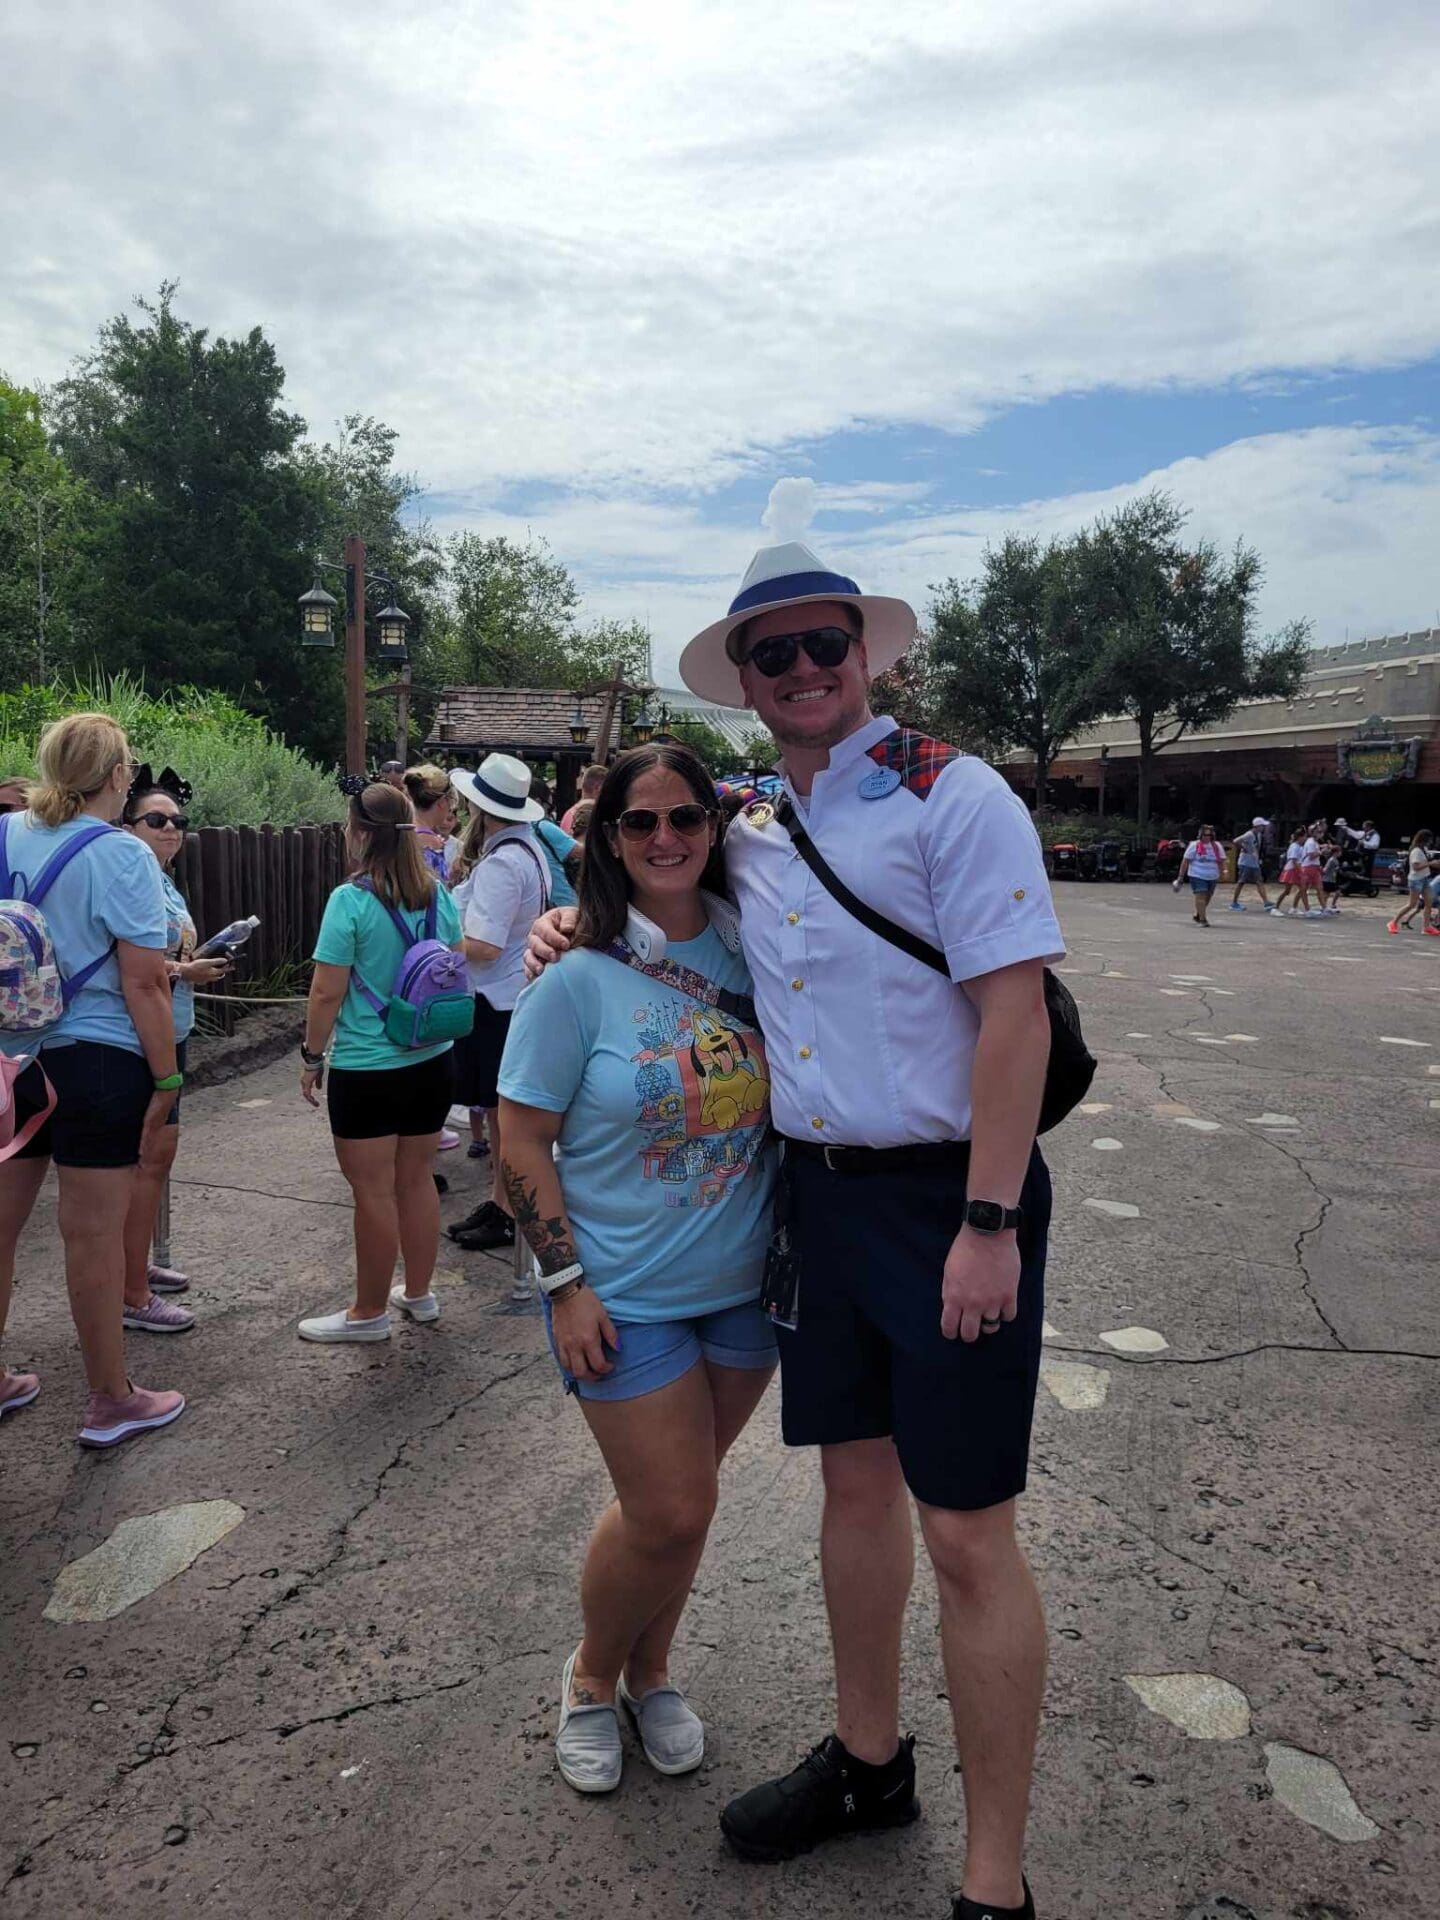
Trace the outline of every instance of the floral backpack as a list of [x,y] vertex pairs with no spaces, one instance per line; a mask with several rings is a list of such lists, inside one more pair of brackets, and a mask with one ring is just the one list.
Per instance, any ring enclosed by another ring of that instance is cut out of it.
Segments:
[[0,1031],[11,1033],[40,1032],[56,1023],[67,1006],[114,953],[113,943],[99,957],[66,978],[61,975],[48,925],[39,909],[48,892],[70,861],[101,836],[117,831],[101,821],[69,837],[30,882],[12,872],[6,846],[6,830],[14,815],[0,817]]

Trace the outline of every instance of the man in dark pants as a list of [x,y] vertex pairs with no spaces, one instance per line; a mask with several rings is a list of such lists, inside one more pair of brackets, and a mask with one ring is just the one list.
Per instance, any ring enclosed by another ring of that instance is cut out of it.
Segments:
[[1021,1860],[1045,1667],[1044,1617],[1015,1529],[1016,1496],[1023,1490],[1040,1352],[1050,1182],[1034,1140],[1049,1050],[1042,967],[1064,953],[1037,838],[1023,806],[991,768],[869,712],[869,681],[902,655],[916,629],[911,608],[868,595],[794,543],[759,553],[729,613],[688,645],[681,677],[701,697],[754,710],[782,745],[786,791],[820,853],[861,900],[946,953],[948,980],[860,925],[796,855],[783,822],[762,801],[731,826],[726,853],[770,1061],[774,1122],[784,1136],[800,1278],[796,1326],[780,1333],[786,1443],[820,1446],[825,1490],[821,1557],[838,1686],[836,1727],[792,1773],[745,1792],[723,1812],[722,1827],[739,1852],[765,1861],[788,1858],[839,1832],[904,1825],[918,1813],[912,1745],[899,1734],[899,1644],[913,1570],[909,1489],[939,1584],[944,1657],[968,1811],[967,1861],[955,1920],[1034,1915]]

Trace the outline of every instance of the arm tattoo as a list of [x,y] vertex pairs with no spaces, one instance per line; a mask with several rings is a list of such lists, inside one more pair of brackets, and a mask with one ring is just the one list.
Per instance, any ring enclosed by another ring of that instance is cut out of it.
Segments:
[[516,1224],[533,1251],[542,1274],[556,1273],[577,1261],[574,1241],[563,1214],[546,1218],[540,1214],[536,1185],[526,1183],[521,1173],[507,1161],[502,1164],[503,1183],[514,1212]]

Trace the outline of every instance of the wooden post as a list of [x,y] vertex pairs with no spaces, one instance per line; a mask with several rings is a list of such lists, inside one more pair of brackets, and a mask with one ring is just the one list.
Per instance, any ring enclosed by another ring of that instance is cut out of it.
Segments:
[[345,672],[347,773],[353,775],[365,772],[366,754],[365,691],[365,636],[366,614],[365,589],[365,543],[355,534],[345,540],[346,590],[346,639]]
[[412,673],[411,665],[407,662],[400,671],[400,681],[397,691],[395,756],[404,767],[410,765],[409,744]]

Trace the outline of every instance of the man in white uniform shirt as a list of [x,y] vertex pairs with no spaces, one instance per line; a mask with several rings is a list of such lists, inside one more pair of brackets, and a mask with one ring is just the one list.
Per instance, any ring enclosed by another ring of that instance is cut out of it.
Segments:
[[865,596],[801,545],[758,554],[730,614],[689,644],[681,676],[701,696],[754,710],[782,745],[786,790],[816,847],[856,896],[945,953],[948,979],[860,925],[797,855],[783,823],[762,802],[739,817],[727,836],[727,858],[771,1068],[774,1124],[787,1139],[790,1227],[801,1267],[796,1327],[780,1330],[786,1443],[821,1446],[825,1496],[821,1558],[837,1674],[837,1728],[794,1773],[745,1793],[721,1817],[727,1837],[750,1857],[783,1859],[843,1830],[901,1824],[915,1816],[913,1742],[899,1736],[899,1644],[913,1569],[908,1485],[940,1587],[944,1653],[968,1814],[967,1864],[956,1920],[1035,1912],[1022,1876],[1023,1839],[1045,1667],[1044,1625],[1035,1586],[1015,1536],[1015,1500],[1023,1487],[1040,1351],[1049,1181],[1034,1140],[1050,1045],[1042,967],[1064,953],[1037,838],[1026,810],[992,768],[870,713],[869,680],[902,655],[916,629],[904,603]]
[[[1049,1178],[1034,1141],[1050,1048],[1042,967],[1064,953],[1038,841],[1026,810],[991,767],[870,713],[869,680],[902,656],[915,634],[915,613],[902,602],[870,596],[793,542],[758,553],[727,616],[691,641],[680,661],[686,686],[712,702],[754,709],[782,745],[786,795],[826,861],[858,898],[945,954],[948,979],[861,925],[800,858],[775,807],[756,802],[730,825],[725,849],[770,1066],[774,1123],[787,1140],[784,1184],[800,1275],[794,1327],[780,1326],[785,1441],[821,1447],[825,1500],[821,1559],[836,1671],[836,1727],[795,1770],[733,1800],[720,1824],[735,1848],[754,1860],[783,1860],[841,1833],[905,1825],[918,1815],[912,1740],[899,1735],[900,1638],[914,1568],[908,1487],[938,1581],[946,1673],[967,1804],[967,1861],[953,1920],[1034,1920],[1021,1860],[1045,1668],[1044,1624],[1037,1591],[1015,1535],[1015,1502],[1024,1485],[1041,1344]],[[555,926],[531,936],[537,962],[564,949]]]

